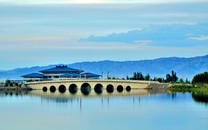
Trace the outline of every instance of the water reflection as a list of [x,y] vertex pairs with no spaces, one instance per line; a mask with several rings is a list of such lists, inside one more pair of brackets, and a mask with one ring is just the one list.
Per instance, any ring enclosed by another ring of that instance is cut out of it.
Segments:
[[29,91],[7,91],[5,92],[0,92],[0,97],[11,96],[11,97],[14,96],[18,96],[16,97],[20,96],[27,95]]
[[[159,90],[133,89],[129,92],[124,89],[120,92],[118,92],[116,87],[114,92],[109,92],[104,89],[99,89],[103,91],[99,94],[97,90],[91,90],[87,96],[81,90],[77,90],[76,87],[72,87],[71,89],[61,93],[58,88],[55,92],[50,92],[50,87],[47,91],[37,90],[25,92],[0,92],[0,115],[2,116],[0,129],[15,129],[19,130],[30,129],[34,130],[38,129],[51,130],[61,129],[59,128],[78,130],[82,129],[91,130],[96,130],[101,128],[111,130],[119,129],[120,130],[125,130],[131,128],[131,130],[145,129],[148,130],[154,129],[155,130],[167,129],[172,130],[178,129],[178,125],[182,129],[207,129],[208,116],[207,115],[208,111],[207,106],[198,104],[193,101],[192,97],[191,93],[169,93],[163,89]],[[12,121],[12,125],[7,123]],[[75,89],[75,93],[71,91]],[[195,98],[194,94],[193,98]],[[34,125],[39,124],[41,125]]]
[[[72,85],[69,89],[68,92],[66,89],[62,88],[60,88],[57,90],[52,86],[48,91],[47,88],[42,90],[24,91],[14,91],[0,92],[0,97],[11,96],[20,96],[27,95],[35,97],[41,97],[42,100],[46,100],[51,102],[62,103],[72,102],[75,100],[81,100],[81,98],[101,98],[103,101],[103,98],[107,98],[109,101],[109,98],[118,97],[133,97],[133,101],[135,96],[139,97],[140,96],[148,96],[152,95],[165,93],[165,95],[173,100],[177,99],[177,93],[168,93],[166,90],[162,89],[157,90],[147,89],[132,89],[134,90],[128,89],[124,90],[121,88],[117,88],[117,91],[113,91],[115,90],[110,87],[106,89],[108,90],[104,90],[103,87],[98,85],[94,90],[92,90],[86,86],[79,90],[78,89],[76,85]],[[208,94],[204,93],[191,93],[193,100],[196,102],[208,104]]]
[[87,89],[78,90],[74,91],[74,90],[65,91],[64,93],[57,91],[53,92],[49,91],[45,92],[39,90],[35,90],[28,92],[28,95],[32,96],[41,97],[42,101],[45,100],[50,101],[48,102],[64,103],[71,102],[79,100],[82,100],[82,98],[99,98],[102,100],[107,98],[108,102],[110,98],[119,97],[131,97],[138,96],[136,97],[143,96],[148,96],[153,94],[157,94],[166,93],[166,91],[162,90],[157,90],[139,89],[131,90],[130,92],[126,91],[118,92],[119,91],[109,92],[108,91],[101,89],[97,90],[93,90],[86,88]]
[[[102,104],[102,108],[104,102],[109,108],[110,101],[116,99],[121,99],[125,100],[128,99],[132,100],[132,103],[134,107],[135,101],[136,100],[138,99],[140,103],[140,97],[143,96],[148,96],[152,95],[157,94],[167,93],[168,92],[162,89],[161,90],[143,89],[135,89],[127,91],[128,90],[117,87],[117,91],[111,91],[103,89],[103,87],[99,85],[93,90],[92,91],[86,83],[86,86],[84,86],[79,90],[78,91],[77,86],[73,85],[67,90],[63,88],[59,87],[57,91],[53,86],[48,90],[47,89],[39,90],[35,90],[23,92],[8,92],[0,93],[1,96],[10,96],[14,95],[19,96],[25,95],[36,98],[36,97],[41,99],[41,104],[55,103],[58,104],[69,104],[73,105],[73,103],[78,104],[80,111],[81,111],[83,103],[85,103],[84,101],[88,100],[93,98],[94,99]],[[113,89],[110,86],[109,89]]]
[[94,89],[96,90],[91,90],[91,89],[87,87],[83,87],[81,90],[78,90],[77,87],[71,87],[67,92],[66,89],[61,89],[60,87],[57,91],[53,86],[48,90],[46,89],[41,90],[23,91],[16,91],[0,92],[0,96],[4,96],[8,95],[12,96],[13,95],[27,95],[44,97],[48,97],[55,98],[53,97],[62,98],[66,98],[85,97],[107,97],[126,96],[143,96],[147,95],[156,94],[167,93],[167,91],[163,90],[142,89],[136,89],[127,91],[127,89],[125,92],[122,88],[118,88],[117,87],[118,91],[113,91],[105,90],[101,87]]
[[194,100],[195,101],[201,103],[203,103],[208,104],[208,93],[198,93],[194,92],[196,93],[192,93],[192,97]]
[[[135,104],[135,100],[136,102],[140,102],[140,96],[149,96],[152,94],[166,93],[166,91],[160,91],[144,89],[139,89],[133,90],[130,92],[126,91],[120,92],[116,91],[112,92],[109,92],[105,90],[101,89],[99,91],[97,90],[92,90],[88,91],[88,89],[85,89],[81,90],[77,90],[76,93],[70,92],[72,91],[67,91],[63,93],[58,91],[52,92],[50,91],[44,92],[40,90],[36,90],[28,92],[28,95],[35,97],[41,98],[41,104],[51,104],[55,103],[59,105],[64,106],[70,105],[72,108],[76,107],[81,113],[84,105],[85,106],[86,106],[86,102],[93,101],[97,102],[101,107],[105,107],[109,108],[111,103],[112,102],[118,99],[128,100],[132,100],[132,106],[136,105]],[[103,92],[98,92],[101,91]]]

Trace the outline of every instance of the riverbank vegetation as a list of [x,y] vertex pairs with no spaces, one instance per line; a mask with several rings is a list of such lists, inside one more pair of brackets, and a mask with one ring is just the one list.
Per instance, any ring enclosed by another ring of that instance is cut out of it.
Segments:
[[192,83],[188,84],[179,84],[181,85],[173,84],[173,85],[170,89],[170,90],[175,91],[184,91],[199,92],[206,92],[204,91],[208,92],[208,72],[203,72],[205,73],[198,74],[193,77]]
[[189,85],[177,86],[173,86],[168,89],[173,93],[180,92],[184,93],[189,92],[191,93],[194,100],[201,103],[206,103],[207,105],[208,101],[208,84],[203,84],[203,86],[199,85]]
[[192,81],[190,81],[187,79],[184,80],[184,79],[178,77],[176,73],[177,72],[171,71],[171,73],[170,74],[166,74],[166,75],[165,79],[164,77],[156,77],[150,78],[152,77],[148,74],[145,75],[145,76],[140,72],[134,72],[132,77],[126,76],[126,80],[138,80],[153,81],[157,81],[161,83],[170,83],[179,87],[179,88],[184,86],[184,89],[187,89],[187,87],[194,86],[206,86],[207,83],[208,85],[208,72],[203,72],[205,73],[198,74],[194,76]]
[[198,74],[193,77],[192,83],[195,84],[203,84],[201,85],[206,84],[208,84],[208,72],[203,72],[205,73]]
[[161,83],[170,83],[171,85],[171,87],[169,89],[170,91],[175,92],[189,92],[196,93],[207,94],[208,96],[208,72],[203,72],[205,73],[198,74],[194,76],[192,81],[187,80],[189,79],[183,80],[182,78],[178,78],[177,73],[173,71],[172,70],[170,74],[166,74],[166,76],[164,79],[163,77],[157,78],[159,77],[150,78],[152,77],[148,74],[144,76],[141,72],[134,72],[132,77],[126,77],[127,80],[140,80],[153,81],[157,81]]
[[144,75],[140,72],[134,72],[132,77],[130,77],[126,76],[126,80],[138,80],[153,81],[157,81],[161,83],[181,83],[185,84],[185,83],[187,84],[191,82],[187,79],[185,81],[181,78],[179,79],[176,73],[177,72],[171,71],[171,72],[170,74],[166,74],[166,75],[165,79],[164,77],[153,77],[153,78],[148,74]]
[[169,88],[170,91],[175,92],[198,92],[196,93],[201,92],[199,93],[204,92],[208,92],[208,85],[200,86],[189,84],[186,85],[186,84],[182,85],[174,85]]
[[204,103],[208,103],[208,72],[203,72],[205,73],[198,74],[194,76],[191,84],[185,84],[179,85],[173,84],[173,86],[169,88],[170,91],[174,93],[177,92],[183,92],[183,93],[187,92],[191,92],[192,94],[193,99],[198,102]]
[[31,89],[27,87],[21,82],[19,82],[11,80],[6,80],[6,81],[1,83],[0,86],[0,91],[20,91],[25,90],[23,91],[27,90],[31,90]]

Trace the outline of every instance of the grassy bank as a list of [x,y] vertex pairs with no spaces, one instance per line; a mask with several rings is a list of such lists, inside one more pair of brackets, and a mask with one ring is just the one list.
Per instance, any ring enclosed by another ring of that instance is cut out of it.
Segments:
[[189,85],[186,84],[182,85],[174,85],[168,89],[173,92],[202,92],[200,93],[205,92],[207,92],[208,94],[208,85],[206,84],[202,84],[204,85],[200,84],[195,85],[187,84]]
[[208,104],[208,85],[206,84],[201,85],[203,84],[198,85],[200,84],[196,85],[181,85],[183,86],[176,85],[169,88],[170,91],[174,93],[177,92],[181,92],[183,93],[188,92],[192,93],[192,96],[194,100],[201,103],[205,103]]

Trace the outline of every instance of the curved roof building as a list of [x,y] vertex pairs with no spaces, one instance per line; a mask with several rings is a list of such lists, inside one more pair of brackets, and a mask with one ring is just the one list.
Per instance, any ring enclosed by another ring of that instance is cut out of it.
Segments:
[[48,74],[64,73],[67,73],[65,74],[70,73],[77,73],[78,74],[84,71],[80,70],[68,67],[64,65],[57,65],[56,67],[44,70],[40,71],[41,73]]
[[40,71],[42,73],[33,73],[21,76],[22,78],[23,76],[24,80],[29,81],[36,81],[49,80],[53,80],[70,79],[98,79],[102,76],[100,75],[87,72],[85,72],[82,70],[71,68],[65,65],[58,65],[52,68]]

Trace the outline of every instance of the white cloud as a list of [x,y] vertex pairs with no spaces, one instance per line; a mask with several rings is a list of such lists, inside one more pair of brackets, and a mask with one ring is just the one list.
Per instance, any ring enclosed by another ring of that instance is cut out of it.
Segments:
[[[26,50],[31,51],[44,51],[55,50],[58,52],[60,52],[64,50],[90,50],[94,51],[99,50],[107,50],[111,51],[118,50],[122,51],[127,50],[137,50],[145,47],[146,46],[146,42],[149,42],[147,41],[140,41],[144,44],[135,44],[129,45],[124,43],[108,42],[110,43],[94,42],[85,43],[71,42],[65,42],[61,43],[60,41],[53,41],[52,39],[48,39],[44,38],[45,39],[39,38],[32,39],[26,38],[28,39],[20,39],[19,43],[15,45],[11,44],[0,44],[0,50],[1,52],[9,50],[10,51],[22,51]],[[29,41],[31,40],[32,42]],[[51,42],[52,41],[54,42]],[[45,43],[42,43],[43,42]]]
[[148,40],[137,40],[133,42],[136,43],[140,45],[147,45],[153,42],[154,41]]
[[[118,33],[113,33],[106,35],[100,36],[94,35],[88,36],[90,37],[80,39],[80,41],[85,42],[103,42],[105,43],[112,42],[129,43],[129,45],[134,44],[144,45],[161,46],[167,46],[171,47],[178,46],[193,46],[204,45],[204,43],[198,41],[204,41],[208,40],[208,36],[206,36],[207,32],[207,24],[172,24],[168,25],[164,24],[165,25],[154,25],[144,28],[141,30],[131,30],[126,32]],[[195,35],[200,33],[202,36],[198,37],[194,37]],[[191,42],[187,42],[187,40],[192,40]]]
[[[116,60],[130,60],[146,58],[153,58],[167,56],[183,56],[202,55],[207,53],[207,45],[198,40],[204,41],[208,39],[207,32],[207,23],[208,19],[207,14],[208,10],[207,3],[187,3],[187,0],[183,3],[172,4],[172,0],[169,1],[165,4],[156,4],[159,0],[150,0],[145,3],[154,2],[150,4],[102,4],[86,5],[72,4],[36,5],[12,5],[15,4],[36,4],[69,3],[82,3],[81,0],[75,1],[71,0],[0,0],[0,1],[9,5],[0,5],[0,15],[1,19],[0,24],[0,51],[1,53],[0,58],[2,61],[1,67],[6,66],[17,67],[18,65],[8,61],[8,59],[21,59],[22,62],[17,62],[24,64],[26,60],[31,65],[39,63],[44,64],[37,57],[45,57],[44,65],[55,61],[60,62],[62,57],[66,61],[85,61],[89,59],[96,60],[103,60],[107,59]],[[86,38],[93,33],[98,39],[89,39],[84,42],[75,41],[80,38]],[[118,3],[128,1],[126,0],[104,0],[107,2],[113,2]],[[97,1],[93,0],[89,1],[83,0],[87,3],[102,3],[103,0]],[[188,37],[193,41],[187,42]],[[197,37],[196,34],[204,36]],[[133,0],[131,1],[138,2],[139,0]],[[197,24],[199,23],[206,23],[204,24]],[[140,0],[142,2],[145,0]]]
[[187,39],[191,40],[204,41],[208,41],[208,36],[200,36],[198,37],[190,37]]

